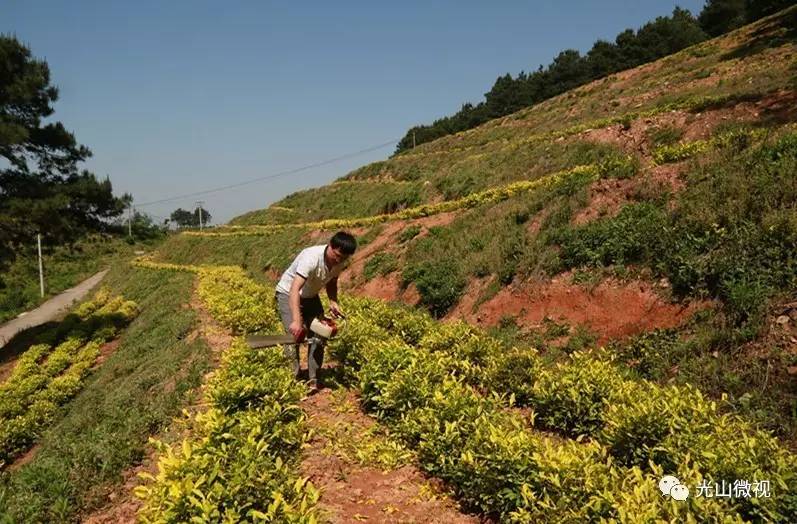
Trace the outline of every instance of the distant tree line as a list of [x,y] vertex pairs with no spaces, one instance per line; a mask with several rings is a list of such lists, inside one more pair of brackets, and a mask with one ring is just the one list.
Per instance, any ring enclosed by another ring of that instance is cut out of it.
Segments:
[[597,40],[584,57],[575,49],[568,49],[559,53],[549,65],[531,73],[523,72],[514,77],[509,74],[498,77],[489,92],[485,93],[485,100],[475,105],[466,102],[455,115],[440,118],[429,125],[421,125],[410,128],[397,146],[395,153],[411,149],[413,145],[431,141],[440,137],[473,128],[489,120],[510,114],[602,77],[658,59],[705,40],[732,30],[794,4],[797,0],[707,0],[697,19],[687,10],[676,7],[669,17],[658,17],[635,32],[628,28],[617,35],[614,42]]
[[201,213],[201,223],[207,226],[211,221],[211,214],[203,208],[198,207],[191,211],[190,211],[179,208],[171,213],[170,217],[170,221],[180,227],[200,227],[200,211]]

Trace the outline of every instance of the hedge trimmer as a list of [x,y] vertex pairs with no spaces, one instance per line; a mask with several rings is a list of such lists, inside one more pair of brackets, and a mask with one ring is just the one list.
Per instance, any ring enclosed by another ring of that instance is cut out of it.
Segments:
[[310,325],[310,336],[308,340],[306,331],[303,329],[299,337],[295,337],[291,334],[275,335],[250,335],[246,337],[246,342],[251,348],[256,349],[281,345],[301,343],[305,341],[312,342],[316,339],[321,341],[325,341],[333,337],[337,334],[338,328],[334,320],[327,318],[314,318]]

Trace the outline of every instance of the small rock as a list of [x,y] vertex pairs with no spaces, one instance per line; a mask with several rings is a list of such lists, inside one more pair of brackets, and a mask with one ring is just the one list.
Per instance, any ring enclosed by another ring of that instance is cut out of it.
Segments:
[[713,353],[712,351],[712,355],[714,358],[718,358],[719,356],[719,352],[715,350]]
[[789,316],[785,315],[780,315],[782,316],[777,317],[776,322],[778,324],[783,325],[788,324],[790,320]]
[[788,374],[793,375],[797,374],[797,366],[789,366],[787,369]]

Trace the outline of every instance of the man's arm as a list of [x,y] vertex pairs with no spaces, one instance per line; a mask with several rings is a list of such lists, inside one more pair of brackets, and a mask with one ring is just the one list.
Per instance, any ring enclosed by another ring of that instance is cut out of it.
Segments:
[[343,314],[341,309],[337,302],[338,300],[338,277],[335,277],[326,284],[326,290],[329,301],[330,312],[335,316],[342,316]]
[[302,320],[300,306],[300,291],[306,280],[306,278],[298,274],[293,279],[289,295],[289,303],[292,316],[292,321],[289,327],[289,330],[294,337],[298,339],[303,329],[302,324]]

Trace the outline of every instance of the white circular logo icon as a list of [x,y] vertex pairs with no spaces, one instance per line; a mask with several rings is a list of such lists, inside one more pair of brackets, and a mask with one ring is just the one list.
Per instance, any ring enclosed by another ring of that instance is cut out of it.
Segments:
[[667,475],[660,480],[658,486],[663,495],[670,495],[674,500],[683,501],[687,499],[689,495],[689,491],[688,487],[680,483],[680,480],[676,477],[671,475]]
[[663,495],[669,495],[672,488],[676,485],[680,484],[679,478],[669,475],[662,478],[659,482],[659,488]]
[[677,484],[671,488],[670,493],[671,497],[675,500],[681,501],[685,501],[689,495],[689,491],[688,487],[682,484]]

